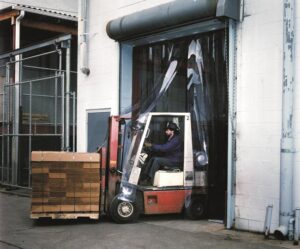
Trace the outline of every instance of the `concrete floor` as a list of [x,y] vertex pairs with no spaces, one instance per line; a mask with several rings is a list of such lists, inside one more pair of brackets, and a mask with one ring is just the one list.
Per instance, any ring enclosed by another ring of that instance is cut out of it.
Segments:
[[168,248],[177,249],[200,249],[204,248],[223,249],[234,249],[241,248],[245,249],[300,248],[292,245],[290,241],[264,240],[263,235],[244,232],[233,231],[224,229],[224,225],[207,221],[196,221],[184,220],[180,215],[142,217],[137,223],[120,225],[114,223],[107,218],[104,218],[99,221],[93,221],[80,219],[75,221],[51,221],[35,222],[29,219],[30,209],[30,198],[0,192],[0,249],[12,249],[16,248],[29,249],[54,249],[58,248],[87,249],[108,249],[112,248],[133,249],[164,249]]

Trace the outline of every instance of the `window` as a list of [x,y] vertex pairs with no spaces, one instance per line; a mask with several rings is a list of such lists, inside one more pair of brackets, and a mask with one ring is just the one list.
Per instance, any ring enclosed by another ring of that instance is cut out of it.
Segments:
[[87,151],[90,152],[96,152],[98,146],[102,146],[104,145],[106,146],[108,135],[108,130],[110,111],[109,109],[104,109],[102,110],[89,110],[87,113],[87,121],[88,133],[87,140],[88,138],[87,147]]

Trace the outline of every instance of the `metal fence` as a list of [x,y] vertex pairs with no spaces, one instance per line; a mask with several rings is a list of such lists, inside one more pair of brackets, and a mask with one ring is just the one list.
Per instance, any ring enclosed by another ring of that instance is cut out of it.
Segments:
[[0,55],[0,60],[4,61],[0,68],[0,73],[6,76],[0,88],[0,104],[2,115],[0,115],[0,142],[1,150],[0,183],[4,185],[23,187],[30,188],[31,184],[31,152],[35,150],[71,150],[75,151],[76,143],[76,72],[71,72],[70,67],[70,36],[64,36],[58,43],[57,39],[47,43],[35,45],[24,50],[15,51],[14,54]]

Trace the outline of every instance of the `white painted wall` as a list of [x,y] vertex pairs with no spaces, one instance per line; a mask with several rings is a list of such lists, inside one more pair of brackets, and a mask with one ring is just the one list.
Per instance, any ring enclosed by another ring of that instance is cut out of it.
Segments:
[[89,76],[83,75],[78,68],[78,110],[77,125],[78,129],[77,148],[78,151],[87,151],[87,123],[86,110],[91,109],[111,108],[112,114],[118,114],[119,82],[119,47],[118,43],[109,38],[106,33],[106,25],[111,20],[119,17],[125,15],[163,3],[171,1],[169,0],[126,0],[106,1],[90,0],[88,10],[88,57],[90,72]]
[[[273,211],[271,232],[278,226],[279,218],[280,172],[280,149],[282,106],[282,73],[283,57],[282,53],[283,41],[283,0],[245,0],[245,19],[239,26],[238,34],[237,81],[237,152],[236,177],[236,196],[235,213],[236,217],[235,224],[236,228],[253,231],[263,231],[263,228],[267,205],[273,204]],[[297,116],[297,123],[299,123],[299,100],[297,100],[296,108]],[[299,166],[300,164],[299,154],[295,154]],[[299,63],[299,49],[297,49],[297,64]],[[299,24],[299,6],[297,12],[297,21]],[[296,137],[300,139],[298,126]],[[297,76],[296,83],[300,82]],[[299,149],[299,140],[296,145]],[[300,90],[298,86],[298,97]]]
[[299,154],[300,148],[300,74],[299,70],[300,66],[300,45],[299,47],[300,41],[300,5],[298,1],[294,1],[296,2],[296,12],[295,35],[295,89],[295,100],[294,98],[295,103],[294,116],[295,120],[294,125],[295,150],[296,151],[295,155],[294,174],[294,178],[297,174],[297,183],[296,188],[294,192],[294,208],[300,208],[300,152]]
[[[273,204],[272,231],[277,227],[279,220],[280,158],[281,118],[282,98],[282,62],[283,0],[245,0],[245,16],[243,22],[238,25],[237,40],[237,143],[235,221],[235,228],[253,231],[263,231],[263,227],[267,205]],[[119,56],[119,49],[118,44],[109,38],[106,33],[106,25],[109,20],[144,9],[171,1],[169,0],[128,0],[106,1],[90,0],[90,6],[88,14],[88,48],[89,66],[91,71],[90,75],[86,76],[79,72],[78,89],[78,151],[86,151],[86,110],[91,109],[111,108],[113,115],[118,113]],[[300,97],[296,98],[295,113],[296,124],[300,124]],[[297,5],[296,44],[299,39],[297,33],[300,28],[300,6]],[[296,125],[295,134],[297,151],[300,147],[300,125]],[[299,75],[296,69],[296,94],[300,96]],[[296,45],[296,68],[299,68],[300,50]],[[295,153],[296,169],[300,172],[300,155]]]

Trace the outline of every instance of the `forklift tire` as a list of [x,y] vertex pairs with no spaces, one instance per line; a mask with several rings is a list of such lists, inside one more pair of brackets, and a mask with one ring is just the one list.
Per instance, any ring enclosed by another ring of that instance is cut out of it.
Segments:
[[206,214],[206,203],[205,198],[204,198],[200,196],[189,196],[186,200],[184,213],[187,218],[192,220],[196,220],[204,218]]
[[137,207],[136,203],[127,201],[125,201],[118,199],[118,196],[115,196],[111,202],[109,212],[112,219],[117,223],[129,223],[133,222],[137,220],[139,216],[139,211]]

